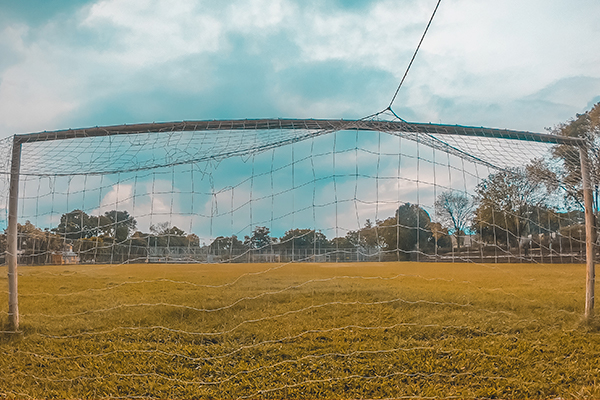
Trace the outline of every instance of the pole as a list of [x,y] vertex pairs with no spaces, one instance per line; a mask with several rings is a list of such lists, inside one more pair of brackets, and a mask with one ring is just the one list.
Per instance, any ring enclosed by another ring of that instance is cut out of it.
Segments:
[[17,252],[18,248],[17,225],[19,176],[21,152],[21,143],[14,138],[13,143],[9,192],[8,222],[7,237],[7,251],[6,256],[8,267],[9,312],[8,310],[10,330],[18,331],[19,327],[18,294]]
[[595,260],[595,243],[596,239],[595,218],[592,205],[593,201],[592,189],[591,184],[587,146],[580,146],[580,158],[583,187],[585,214],[586,242],[586,292],[585,311],[584,316],[588,321],[594,316],[594,310]]

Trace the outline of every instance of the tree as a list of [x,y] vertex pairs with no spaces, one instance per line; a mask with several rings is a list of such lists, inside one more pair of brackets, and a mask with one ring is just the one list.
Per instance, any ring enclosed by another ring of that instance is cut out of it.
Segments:
[[437,198],[435,202],[435,209],[440,222],[455,238],[459,249],[462,244],[466,230],[470,226],[473,217],[474,205],[471,197],[466,195],[461,192],[449,191],[443,191]]
[[18,248],[22,251],[22,255],[26,257],[26,263],[38,264],[42,264],[47,261],[49,252],[58,251],[62,251],[64,242],[58,235],[51,233],[48,229],[43,230],[33,225],[30,221],[26,221],[25,224],[17,224],[18,239]]
[[442,224],[438,222],[430,222],[427,227],[431,232],[436,248],[442,247],[443,248],[449,248],[452,244],[450,238],[448,234],[448,229],[442,226]]
[[199,247],[200,245],[200,237],[197,235],[193,233],[189,234],[188,234],[186,238],[187,238],[188,246],[195,247]]
[[507,247],[518,245],[521,237],[529,234],[529,223],[532,216],[539,207],[543,207],[544,193],[541,189],[539,184],[530,178],[525,169],[514,168],[493,173],[479,183],[475,190],[476,194],[477,209],[476,209],[473,229],[480,233],[484,240],[501,244],[506,243]]
[[144,233],[140,231],[135,231],[129,238],[126,244],[130,246],[132,255],[136,258],[139,257],[143,257],[147,256],[147,248],[149,245],[149,239],[150,235],[148,233]]
[[[375,248],[379,248],[383,246],[382,238],[379,237],[376,225],[369,219],[367,219],[364,227],[356,231],[349,231],[346,235],[343,243],[347,243],[351,245],[350,247]],[[341,241],[336,238],[332,240],[332,244],[337,243],[337,246],[341,248]]]
[[238,239],[236,235],[232,235],[231,237],[220,236],[213,240],[213,242],[209,245],[212,254],[228,254],[233,251],[239,250],[246,251],[247,247],[243,242]]
[[102,237],[102,239],[112,239],[121,242],[125,241],[135,230],[137,222],[127,211],[119,211],[113,210],[99,216],[91,216],[81,210],[77,209],[62,215],[59,226],[52,230],[68,239],[74,240],[95,237]]
[[312,249],[314,248],[319,249],[329,247],[329,242],[323,233],[309,229],[290,229],[280,238],[278,246],[285,248],[306,249]]
[[383,247],[385,251],[391,252],[395,251],[399,259],[409,259],[409,253],[414,251],[423,252],[430,251],[433,247],[434,240],[429,225],[431,221],[428,213],[422,208],[414,204],[406,203],[397,209],[394,217],[391,217],[377,223],[378,231],[378,235],[383,239]]
[[[350,240],[348,234],[346,236],[342,237],[336,237],[334,238],[330,241],[328,241],[328,244],[332,247],[336,249],[349,249],[353,248],[358,247],[354,242]],[[353,232],[357,232],[355,231],[350,231]]]
[[184,231],[175,226],[171,227],[169,222],[164,222],[149,226],[152,233],[149,238],[149,246],[168,247],[188,247],[188,238]]
[[[552,150],[552,159],[539,164],[537,179],[556,189],[560,188],[557,182],[561,183],[561,187],[566,190],[568,198],[577,202],[583,209],[583,195],[579,149],[569,145],[562,144],[554,146]],[[591,110],[581,114],[576,114],[575,118],[554,127],[550,132],[561,136],[585,139],[588,144],[588,159],[590,163],[589,167],[593,192],[593,212],[597,216],[600,210],[600,153],[597,146],[600,141],[600,103],[597,103]]]
[[82,210],[77,209],[62,215],[58,227],[51,230],[58,234],[72,240],[87,238],[98,236],[101,229],[104,224],[95,217],[91,217]]
[[246,236],[244,242],[245,245],[252,249],[259,249],[263,248],[272,244],[274,242],[270,236],[270,232],[269,228],[262,226],[257,226],[253,231],[250,237]]
[[[25,224],[17,224],[17,245],[20,252],[20,263],[29,264],[45,264],[51,257],[51,252],[64,251],[64,239],[52,232],[47,228],[43,230],[37,227],[29,221],[26,221]],[[0,253],[6,252],[7,248],[7,233],[5,229],[4,234],[0,234]]]
[[108,236],[112,238],[117,242],[124,242],[135,230],[137,222],[127,211],[121,211],[113,210],[105,213],[104,215],[106,224],[102,225],[103,232]]

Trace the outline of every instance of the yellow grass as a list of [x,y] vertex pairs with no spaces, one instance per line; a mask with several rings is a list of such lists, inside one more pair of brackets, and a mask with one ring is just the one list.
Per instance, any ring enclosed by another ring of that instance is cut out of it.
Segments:
[[[583,265],[405,263],[295,264],[188,264],[84,265],[20,267],[20,307],[24,340],[0,342],[0,396],[11,398],[114,398],[118,397],[171,398],[369,398],[431,397],[436,398],[600,398],[600,333],[594,325],[581,324],[585,292],[585,270]],[[1,305],[3,325],[7,322],[7,303]],[[0,282],[6,291],[6,268]]]

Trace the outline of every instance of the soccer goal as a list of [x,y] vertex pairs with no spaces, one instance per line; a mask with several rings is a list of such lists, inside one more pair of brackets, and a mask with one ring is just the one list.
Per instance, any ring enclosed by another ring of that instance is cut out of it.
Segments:
[[18,329],[17,265],[78,264],[291,263],[340,263],[396,261],[494,263],[582,263],[589,262],[586,315],[592,312],[593,302],[594,216],[598,203],[597,190],[591,190],[588,145],[583,139],[516,131],[448,125],[410,123],[396,119],[334,120],[270,120],[198,121],[111,126],[16,135],[0,143],[4,159],[2,201],[5,212],[2,250],[9,268],[9,316],[13,327]]

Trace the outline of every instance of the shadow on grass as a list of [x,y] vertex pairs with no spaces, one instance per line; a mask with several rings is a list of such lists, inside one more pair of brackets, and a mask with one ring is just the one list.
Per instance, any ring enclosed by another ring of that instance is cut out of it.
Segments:
[[581,323],[580,324],[581,328],[590,333],[600,333],[600,317],[599,315],[595,315],[591,317],[586,319],[586,318],[582,319]]
[[18,341],[22,339],[24,335],[23,330],[19,330],[15,331],[9,322],[5,317],[0,320],[0,342],[3,343],[9,342]]

